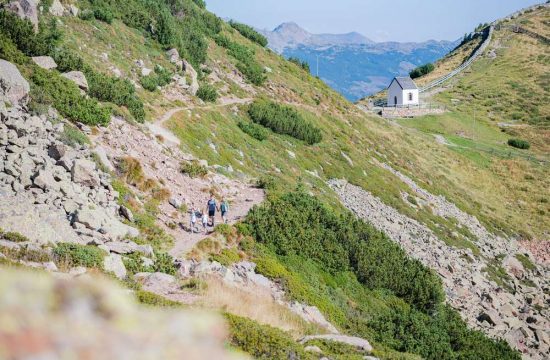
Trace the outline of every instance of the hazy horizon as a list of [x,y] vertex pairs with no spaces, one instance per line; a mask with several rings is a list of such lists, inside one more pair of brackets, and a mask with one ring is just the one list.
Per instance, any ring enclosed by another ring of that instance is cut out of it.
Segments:
[[298,1],[286,0],[262,0],[207,0],[207,8],[221,17],[233,19],[261,29],[272,30],[281,24],[287,22],[293,22],[311,33],[341,34],[353,32],[357,32],[374,41],[422,42],[429,40],[456,40],[474,29],[477,24],[492,21],[525,7],[542,2],[533,0],[488,0],[481,2],[470,0],[459,1],[451,0],[428,0],[424,1],[414,0],[394,0],[393,5],[398,11],[388,9],[388,3],[380,0],[342,0],[338,5],[331,1],[307,0]]

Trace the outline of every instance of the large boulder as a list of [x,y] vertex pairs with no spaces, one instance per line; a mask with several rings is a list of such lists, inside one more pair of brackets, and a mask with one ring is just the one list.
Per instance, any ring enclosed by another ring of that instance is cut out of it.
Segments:
[[116,254],[111,254],[104,258],[104,267],[105,271],[113,273],[117,278],[122,279],[126,277],[127,273],[125,266],[120,255]]
[[166,53],[171,63],[173,64],[181,67],[181,61],[178,50],[175,48],[169,49]]
[[32,241],[38,244],[53,244],[61,242],[65,242],[80,243],[81,241],[70,226],[64,211],[52,210],[49,206],[41,204],[34,204],[34,200],[23,195],[3,197],[0,203],[0,226],[3,230],[21,233]]
[[110,160],[104,147],[100,146],[96,146],[93,151],[97,156],[101,164],[107,170],[112,172],[116,169]]
[[96,170],[96,164],[92,161],[84,159],[78,159],[74,161],[71,171],[72,175],[72,181],[81,185],[84,186],[93,188],[99,186],[100,182],[99,176]]
[[81,90],[86,91],[88,90],[88,83],[86,78],[83,72],[79,71],[70,71],[72,72],[63,73],[62,76],[74,82]]
[[38,30],[38,14],[37,5],[38,1],[34,0],[15,0],[8,4],[6,8],[10,11],[18,15],[22,19],[28,19],[33,25],[35,32],[39,31]]
[[52,57],[48,56],[38,56],[36,57],[32,57],[33,62],[40,67],[44,69],[49,70],[57,68],[57,65],[55,61]]
[[503,259],[502,264],[504,268],[507,272],[508,273],[512,275],[518,279],[522,279],[524,277],[525,271],[525,270],[522,264],[515,256],[509,255],[507,257]]
[[65,8],[64,7],[59,0],[53,0],[49,8],[49,13],[53,15],[54,16],[63,16],[65,12]]
[[185,70],[185,72],[189,74],[191,78],[191,83],[189,87],[189,91],[192,95],[196,95],[197,92],[199,88],[198,75],[196,71],[191,64],[184,60],[183,61],[183,66]]
[[23,77],[15,65],[5,60],[0,59],[0,100],[6,101],[13,104],[21,103],[22,104],[26,104],[28,100],[28,94],[30,90],[29,84]]

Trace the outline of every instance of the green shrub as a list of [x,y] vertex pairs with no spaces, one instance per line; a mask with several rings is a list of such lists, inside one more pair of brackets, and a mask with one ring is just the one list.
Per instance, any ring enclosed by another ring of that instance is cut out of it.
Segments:
[[61,76],[56,72],[52,71],[48,71],[35,66],[31,78],[34,93],[38,90],[33,87],[38,87],[40,91],[45,97],[41,100],[52,105],[58,110],[60,114],[72,121],[79,122],[90,125],[107,125],[110,120],[110,113],[109,109],[101,107],[95,99],[87,98],[81,95],[77,86],[71,81]]
[[253,49],[232,41],[224,35],[217,35],[214,39],[217,44],[227,49],[228,50],[228,54],[238,60],[237,66],[238,70],[242,72],[246,79],[254,85],[261,86],[265,81],[267,79],[264,68],[255,61]]
[[203,178],[208,174],[208,169],[204,166],[200,164],[197,160],[195,160],[188,162],[189,161],[182,162],[180,166],[180,170],[182,173],[187,175],[192,178],[200,177]]
[[434,65],[431,63],[427,63],[427,64],[417,67],[410,72],[409,76],[413,79],[423,76],[431,72],[435,69]]
[[114,19],[114,16],[110,9],[106,7],[98,7],[93,10],[93,14],[96,19],[104,22],[108,24],[111,24]]
[[181,307],[182,305],[181,303],[171,300],[151,292],[146,291],[142,290],[137,290],[135,293],[137,299],[141,304],[158,307]]
[[253,102],[249,107],[248,113],[253,122],[263,125],[277,133],[289,135],[305,142],[311,145],[320,142],[322,138],[321,130],[303,118],[301,114],[293,107],[276,103],[271,101],[261,99]]
[[308,63],[305,61],[301,61],[299,58],[295,57],[290,57],[288,60],[301,68],[309,73],[310,72],[310,68],[309,63]]
[[87,69],[85,72],[89,87],[88,94],[100,101],[111,102],[120,106],[126,106],[133,117],[139,122],[143,122],[145,118],[145,113],[142,102],[136,94],[134,85],[127,79],[120,79]]
[[57,65],[57,70],[61,72],[78,71],[84,71],[86,68],[84,61],[81,57],[74,52],[66,48],[57,48],[50,53]]
[[28,61],[25,56],[17,47],[9,37],[4,34],[0,32],[0,58],[4,59],[13,63],[19,64],[23,64]]
[[254,237],[257,242],[263,243],[274,249],[277,254],[283,256],[295,254],[317,261],[329,272],[334,273],[352,270],[362,284],[371,289],[388,289],[417,308],[428,312],[444,299],[440,281],[436,274],[416,260],[410,260],[399,246],[370,226],[348,214],[339,216],[324,206],[315,198],[300,192],[287,194],[260,207],[255,207],[249,214],[246,221],[252,228]]
[[57,264],[61,264],[70,267],[81,266],[89,268],[94,268],[103,269],[103,265],[104,257],[107,255],[105,251],[95,246],[83,245],[68,243],[60,243],[53,250],[54,260]]
[[140,82],[144,89],[153,92],[159,87],[165,86],[171,82],[172,77],[172,73],[168,70],[158,65],[157,65],[152,73],[146,76],[142,76],[140,79]]
[[207,84],[202,84],[199,88],[196,94],[200,99],[206,102],[214,102],[217,100],[218,96],[217,90],[214,86]]
[[247,62],[241,62],[237,63],[237,69],[242,72],[246,79],[251,83],[260,87],[267,79],[264,68],[259,64],[254,61],[249,61]]
[[262,325],[252,320],[229,314],[224,314],[229,324],[230,340],[231,344],[254,357],[256,359],[317,359],[314,355],[306,353],[301,345],[294,341],[290,335],[280,330],[267,325]]
[[210,260],[219,262],[221,265],[226,266],[230,266],[235,263],[239,262],[241,259],[236,249],[223,249],[219,254],[215,254],[210,256]]
[[128,273],[132,275],[133,274],[145,272],[153,272],[153,267],[143,266],[142,253],[133,253],[127,255],[123,258],[123,262]]
[[2,233],[0,230],[0,238],[5,238],[3,239],[8,241],[15,242],[28,242],[29,240],[27,237],[19,233],[15,232],[10,232]]
[[530,144],[528,141],[520,139],[514,138],[508,140],[508,145],[519,149],[528,149],[530,148]]
[[175,275],[177,273],[177,269],[175,266],[173,257],[166,253],[155,252],[155,257],[156,259],[154,263],[153,268],[154,272],[159,272],[171,275]]
[[276,178],[270,175],[262,175],[257,181],[256,186],[261,189],[270,190],[271,190],[275,189],[276,185]]
[[254,123],[242,121],[239,121],[238,126],[243,132],[256,139],[260,141],[266,140],[268,137],[268,131],[263,127]]
[[229,24],[240,33],[240,34],[263,47],[267,46],[268,42],[267,38],[255,30],[251,27],[245,24],[239,23],[234,21],[230,21]]
[[79,18],[86,21],[92,20],[94,17],[94,11],[89,9],[84,9],[79,12]]
[[206,8],[206,2],[203,0],[193,0],[194,3],[201,8],[204,9]]

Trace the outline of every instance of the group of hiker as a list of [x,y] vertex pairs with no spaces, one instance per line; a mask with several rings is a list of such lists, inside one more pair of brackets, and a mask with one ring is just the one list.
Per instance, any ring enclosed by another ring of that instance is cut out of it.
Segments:
[[220,211],[223,223],[227,224],[228,220],[229,204],[223,196],[219,207],[214,196],[212,193],[203,212],[193,206],[190,211],[190,233],[200,232],[197,228],[197,219],[200,219],[204,233],[207,234],[209,226],[213,228],[215,227],[215,222],[216,212]]

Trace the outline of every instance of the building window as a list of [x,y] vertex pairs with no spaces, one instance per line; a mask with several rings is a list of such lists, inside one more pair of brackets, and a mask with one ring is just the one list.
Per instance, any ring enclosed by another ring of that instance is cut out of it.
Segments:
[[414,93],[410,92],[408,94],[408,99],[409,101],[413,101],[413,94]]

